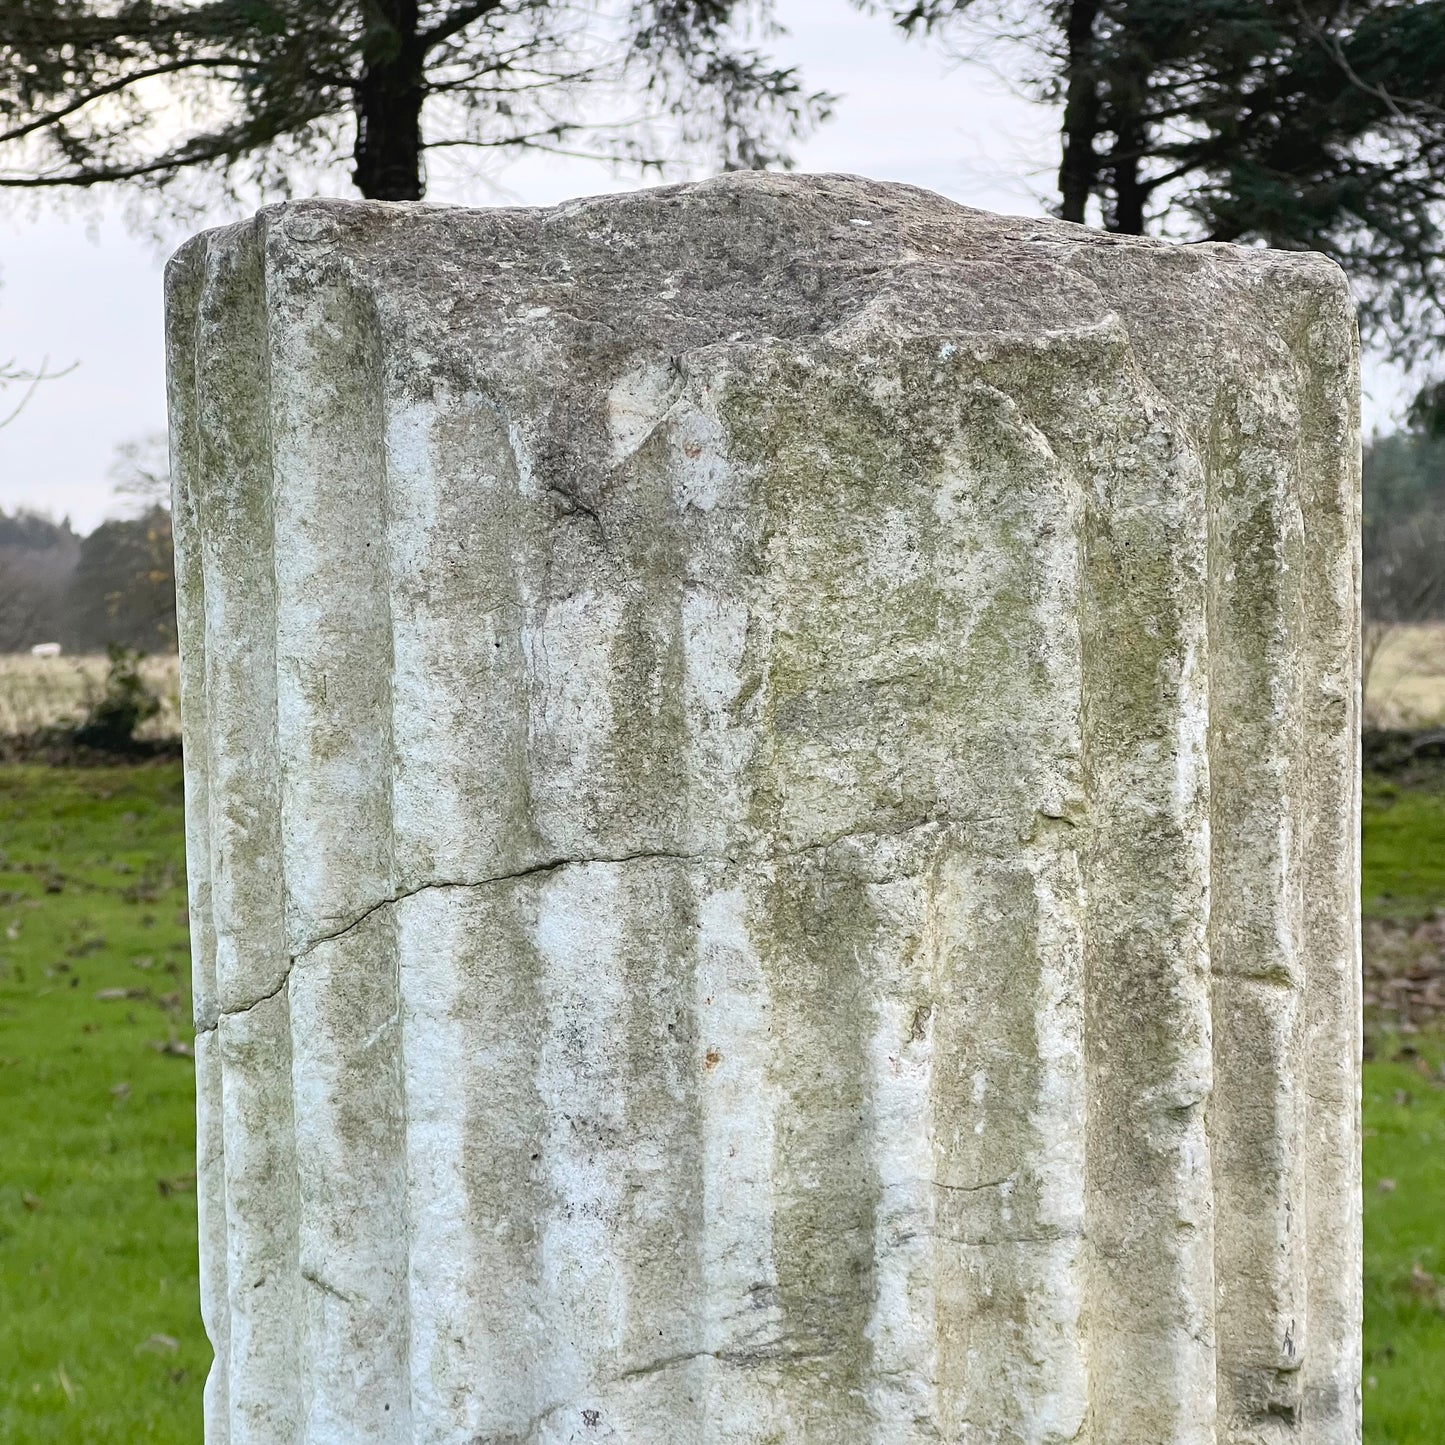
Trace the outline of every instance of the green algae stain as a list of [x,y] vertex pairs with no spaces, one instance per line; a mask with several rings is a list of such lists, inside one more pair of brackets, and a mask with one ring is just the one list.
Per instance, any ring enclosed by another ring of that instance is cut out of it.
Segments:
[[[1061,621],[1042,556],[1074,547],[1078,508],[1069,478],[1009,397],[980,382],[967,367],[904,351],[859,370],[846,358],[813,365],[778,356],[727,392],[723,409],[735,461],[750,469],[762,527],[769,627],[760,666],[765,745],[749,778],[753,827],[785,849],[751,924],[773,998],[775,1083],[783,1100],[776,1141],[778,1209],[774,1245],[790,1393],[809,1424],[841,1436],[862,1430],[873,1363],[869,1338],[879,1181],[872,1163],[870,1053],[885,915],[868,873],[869,832],[900,832],[936,816],[980,821],[974,848],[1014,848],[1035,832],[1038,774],[1068,742],[1075,701],[1050,696],[1057,683],[1045,660]],[[1017,1063],[1033,1057],[1039,958],[1023,947],[1017,960],[955,960],[961,992],[998,971],[1008,1012],[986,1041],[954,1005],[940,1025],[957,1059],[983,1048],[1000,1085],[997,1143],[1012,1151],[1040,1089],[1039,1073]],[[1004,917],[1033,917],[1032,878],[995,879]],[[1015,1199],[1027,1214],[1034,1186],[1021,1179]],[[967,1098],[953,1112],[972,1118]]]
[[1070,483],[1009,397],[978,381],[967,367],[905,352],[862,370],[842,362],[804,366],[794,358],[771,358],[771,370],[731,389],[724,408],[737,460],[753,470],[771,592],[772,632],[765,668],[763,705],[772,776],[756,792],[770,807],[754,825],[798,842],[861,828],[903,828],[941,812],[998,813],[1020,803],[988,754],[1017,755],[1028,714],[1008,715],[995,704],[1000,679],[1023,673],[1040,689],[1052,686],[1040,624],[1047,582],[1039,560],[1056,528],[1068,534],[1075,525],[1062,498]]
[[862,1395],[871,1373],[872,1347],[866,1333],[874,1298],[875,1219],[880,1186],[870,1148],[867,1042],[872,1031],[872,1012],[865,970],[879,924],[865,878],[845,865],[831,873],[827,850],[780,864],[753,925],[768,982],[772,1023],[772,1083],[781,1101],[775,1115],[772,1256],[781,1321],[773,1351],[794,1425],[806,1439],[855,1438],[870,1418]]

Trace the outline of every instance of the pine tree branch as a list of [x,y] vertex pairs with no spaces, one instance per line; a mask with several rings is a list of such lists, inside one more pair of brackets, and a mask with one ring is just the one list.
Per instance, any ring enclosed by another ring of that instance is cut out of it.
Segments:
[[467,4],[417,36],[417,43],[424,53],[457,35],[474,23],[499,9],[502,0],[476,0],[476,3]]
[[1417,114],[1445,119],[1445,109],[1428,101],[1400,99],[1379,85],[1373,85],[1361,77],[1351,63],[1338,37],[1329,35],[1318,22],[1310,18],[1301,0],[1295,0],[1295,8],[1303,28],[1327,54],[1351,85],[1380,102],[1394,119],[1408,126],[1412,124],[1411,117],[1404,112],[1407,105]]
[[0,132],[0,144],[13,143],[35,132],[49,127],[103,98],[123,92],[142,82],[199,68],[218,70],[237,68],[234,61],[217,58],[201,58],[197,57],[174,62],[131,73],[110,83],[87,92],[60,108],[40,115],[21,125]]

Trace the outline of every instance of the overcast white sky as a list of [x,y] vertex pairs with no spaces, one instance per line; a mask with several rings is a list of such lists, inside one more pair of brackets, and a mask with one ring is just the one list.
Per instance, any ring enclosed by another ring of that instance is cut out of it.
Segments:
[[[166,253],[184,237],[178,233],[164,247],[130,234],[118,220],[51,213],[32,220],[0,212],[0,360],[80,362],[73,374],[42,387],[20,417],[0,431],[0,508],[24,506],[70,516],[82,532],[118,509],[108,474],[118,444],[164,428],[161,271]],[[924,186],[971,205],[1011,213],[1038,213],[1056,162],[1056,115],[1010,95],[997,79],[977,67],[951,67],[937,51],[902,39],[880,20],[862,16],[840,0],[779,0],[778,16],[791,34],[772,50],[804,68],[809,87],[842,93],[835,119],[797,151],[801,170],[847,171]],[[477,184],[467,194],[433,185],[432,200],[478,204],[551,204],[571,196],[630,188],[635,183],[587,163],[529,159],[497,174],[505,193]],[[1398,402],[1399,384],[1378,368],[1371,368],[1367,422],[1383,421]]]

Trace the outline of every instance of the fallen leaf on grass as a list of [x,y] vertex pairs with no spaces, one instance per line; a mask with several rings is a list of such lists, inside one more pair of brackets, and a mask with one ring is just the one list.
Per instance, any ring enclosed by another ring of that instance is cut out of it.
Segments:
[[1426,1271],[1417,1260],[1412,1266],[1409,1282],[1410,1291],[1416,1298],[1430,1302],[1438,1313],[1445,1314],[1445,1285],[1434,1275]]
[[74,1401],[76,1392],[74,1385],[70,1380],[62,1364],[57,1366],[56,1373],[57,1381],[69,1401]]
[[149,1047],[161,1054],[190,1059],[194,1057],[193,1046],[173,1036],[166,1040],[148,1040]]
[[1397,1187],[1396,1181],[1391,1178],[1381,1178],[1378,1182],[1377,1187],[1377,1191],[1382,1194],[1387,1194],[1395,1191]]
[[14,941],[19,938],[21,930],[21,922],[17,919],[12,921],[6,926],[5,933],[6,940]]
[[27,1191],[22,1194],[22,1203],[27,1212],[35,1213],[43,1207],[43,1200],[34,1194]]
[[150,1336],[141,1345],[137,1346],[136,1353],[147,1352],[158,1354],[175,1353],[179,1347],[178,1341],[174,1337],[161,1333],[155,1333]]
[[111,1095],[119,1101],[123,1101],[129,1097],[131,1092],[131,1087],[129,1083],[122,1081],[112,1086],[110,1091]]
[[162,1178],[157,1180],[158,1190],[162,1198],[168,1198],[176,1194],[194,1192],[196,1185],[196,1176],[194,1172],[169,1178]]

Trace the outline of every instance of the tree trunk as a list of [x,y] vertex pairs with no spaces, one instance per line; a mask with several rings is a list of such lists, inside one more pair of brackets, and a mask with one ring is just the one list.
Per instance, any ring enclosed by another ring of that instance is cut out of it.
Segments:
[[401,201],[422,199],[425,188],[422,166],[421,113],[425,97],[424,52],[418,40],[418,0],[380,0],[374,8],[383,18],[366,37],[363,48],[363,71],[355,93],[357,127],[353,181],[366,199]]
[[1097,177],[1097,159],[1095,145],[1099,124],[1099,94],[1095,50],[1095,28],[1101,0],[1069,0],[1066,17],[1067,65],[1066,99],[1063,123],[1063,151],[1059,177],[1061,200],[1060,215],[1065,221],[1084,223],[1087,205]]
[[[1115,143],[1111,157],[1110,169],[1114,194],[1108,229],[1118,233],[1142,235],[1145,229],[1145,207],[1150,188],[1141,176],[1141,157],[1143,133],[1136,107],[1123,112],[1115,120]],[[1127,105],[1132,98],[1120,97]]]

